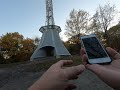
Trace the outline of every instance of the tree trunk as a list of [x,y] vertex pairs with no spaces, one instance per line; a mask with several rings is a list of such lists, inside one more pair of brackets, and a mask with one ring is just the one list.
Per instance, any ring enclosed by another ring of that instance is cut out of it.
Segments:
[[104,38],[105,36],[107,46],[111,47],[111,39],[107,30],[105,30]]

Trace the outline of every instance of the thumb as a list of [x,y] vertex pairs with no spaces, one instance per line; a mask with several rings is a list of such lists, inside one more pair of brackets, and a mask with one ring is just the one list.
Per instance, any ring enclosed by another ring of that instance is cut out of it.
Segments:
[[85,70],[85,69],[84,65],[79,65],[77,66],[69,67],[65,69],[64,68],[64,72],[68,80],[70,80],[76,77]]

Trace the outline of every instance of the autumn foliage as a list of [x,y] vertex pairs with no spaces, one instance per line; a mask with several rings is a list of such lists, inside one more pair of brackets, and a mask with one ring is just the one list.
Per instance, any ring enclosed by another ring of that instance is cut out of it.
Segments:
[[1,57],[5,58],[4,59],[4,61],[2,60],[4,63],[19,62],[29,60],[30,57],[34,50],[35,45],[34,44],[34,40],[27,38],[28,39],[24,39],[23,35],[21,35],[17,32],[13,33],[7,33],[6,35],[2,35],[0,39],[0,47],[4,49],[0,52],[1,53]]

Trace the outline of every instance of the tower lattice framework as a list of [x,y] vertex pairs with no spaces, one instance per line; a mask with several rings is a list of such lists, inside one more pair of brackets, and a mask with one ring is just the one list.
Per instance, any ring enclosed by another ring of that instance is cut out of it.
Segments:
[[49,57],[54,57],[52,56],[56,57],[65,56],[69,56],[70,54],[63,44],[59,36],[60,31],[61,33],[61,28],[59,26],[55,25],[53,14],[53,5],[52,0],[46,0],[46,23],[47,25],[45,26],[43,26],[38,30],[42,33],[42,37],[40,43],[37,48],[32,55],[30,59],[31,61],[36,60],[40,60],[40,58]]
[[54,25],[56,23],[54,23],[53,10],[52,0],[46,0],[46,19],[47,25]]

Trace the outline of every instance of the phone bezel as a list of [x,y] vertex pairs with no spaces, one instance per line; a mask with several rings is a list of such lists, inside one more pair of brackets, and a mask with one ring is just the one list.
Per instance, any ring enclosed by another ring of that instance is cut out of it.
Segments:
[[[88,63],[91,64],[105,64],[106,62],[106,64],[111,62],[112,61],[107,52],[104,48],[104,47],[101,43],[97,36],[94,34],[90,35],[88,35],[80,37],[82,44],[85,49],[86,54],[88,59]],[[90,37],[95,37],[96,38],[103,49],[107,56],[108,57],[99,58],[91,59],[90,60],[86,51],[86,49],[82,40],[83,39],[88,38],[92,38]]]

